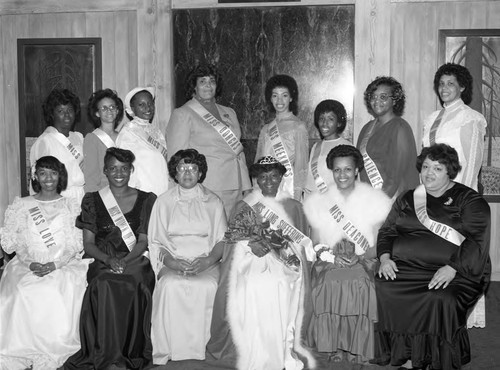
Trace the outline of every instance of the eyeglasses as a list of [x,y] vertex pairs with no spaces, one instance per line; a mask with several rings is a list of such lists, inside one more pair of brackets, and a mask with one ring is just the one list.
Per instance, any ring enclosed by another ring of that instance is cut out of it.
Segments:
[[102,106],[98,109],[103,113],[110,112],[115,112],[117,111],[117,107],[113,105],[109,106]]
[[176,168],[177,172],[181,173],[188,172],[195,173],[199,171],[198,165],[194,164],[179,164]]
[[369,96],[369,100],[372,101],[379,99],[380,101],[385,102],[389,100],[391,98],[393,98],[393,96],[385,93],[383,93],[379,95],[374,94],[370,94]]

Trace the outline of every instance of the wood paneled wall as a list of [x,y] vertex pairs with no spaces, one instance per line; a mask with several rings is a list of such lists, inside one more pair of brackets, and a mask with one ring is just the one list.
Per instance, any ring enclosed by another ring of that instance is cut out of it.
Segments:
[[[174,81],[172,71],[171,9],[249,6],[253,4],[218,4],[217,0],[88,0],[84,2],[69,0],[0,0],[0,226],[7,206],[19,192],[20,175],[19,158],[17,63],[16,39],[22,37],[103,37],[103,87],[115,88],[122,97],[130,88],[140,85],[155,86],[157,93],[157,117],[165,127],[172,108],[171,92]],[[500,1],[490,0],[459,1],[451,0],[338,0],[334,4],[355,4],[355,63],[354,132],[355,138],[369,118],[363,103],[362,94],[367,84],[378,75],[391,75],[402,82],[408,96],[405,117],[413,128],[418,147],[420,147],[423,118],[437,108],[438,102],[432,90],[433,75],[438,66],[438,29],[500,28]],[[496,281],[500,279],[500,204],[492,204],[492,260]],[[259,3],[258,6],[295,6],[332,4],[332,0],[303,0],[299,3]]]
[[38,1],[20,0],[0,0],[0,48],[1,52],[0,65],[0,225],[2,225],[5,209],[20,192],[19,114],[18,101],[17,58],[17,38],[49,38],[102,37],[102,86],[115,89],[122,98],[132,88],[139,86],[155,86],[159,109],[156,116],[161,126],[166,127],[170,113],[172,104],[170,97],[171,85],[171,74],[170,5],[167,1],[113,0],[88,0],[84,2],[75,2],[71,0],[42,0]]

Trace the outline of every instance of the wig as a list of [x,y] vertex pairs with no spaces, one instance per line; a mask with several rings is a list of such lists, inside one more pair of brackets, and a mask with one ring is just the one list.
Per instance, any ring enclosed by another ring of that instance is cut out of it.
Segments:
[[462,65],[451,63],[446,63],[440,67],[435,74],[434,79],[434,90],[440,101],[441,105],[443,105],[443,101],[442,101],[438,91],[441,77],[444,75],[455,76],[457,80],[460,87],[465,88],[461,93],[461,98],[466,105],[470,104],[472,100],[473,88],[473,78],[468,69]]
[[47,126],[54,126],[54,111],[58,105],[66,105],[70,104],[75,112],[75,123],[80,121],[80,116],[81,112],[80,103],[80,99],[74,93],[67,89],[54,89],[47,97],[42,106],[43,111],[44,115],[44,119]]
[[397,80],[392,77],[386,76],[380,76],[371,82],[367,87],[364,93],[364,97],[365,105],[368,111],[371,115],[375,115],[371,106],[371,99],[373,94],[377,89],[381,85],[388,86],[391,90],[391,98],[393,102],[393,111],[395,115],[401,117],[404,111],[406,97],[403,89],[401,84]]
[[419,173],[421,172],[422,166],[425,159],[428,158],[433,161],[437,161],[438,162],[446,167],[448,175],[451,181],[456,177],[461,168],[457,151],[452,147],[444,143],[440,143],[428,147],[424,147],[421,152],[417,157],[416,163],[416,167]]
[[177,173],[177,166],[183,159],[185,164],[197,164],[200,175],[199,183],[202,183],[206,177],[207,172],[208,168],[207,162],[205,156],[194,149],[184,149],[176,152],[171,158],[168,163],[168,169],[170,177],[178,184],[176,177]]
[[108,88],[96,91],[90,96],[87,108],[87,115],[90,121],[91,121],[95,128],[99,128],[101,125],[101,119],[96,114],[98,111],[98,105],[101,100],[105,98],[108,98],[114,101],[114,103],[117,109],[117,115],[115,119],[115,128],[120,123],[123,118],[124,114],[124,108],[122,100],[118,96],[116,92]]
[[[67,188],[68,174],[64,164],[55,157],[51,156],[45,156],[38,159],[35,164],[35,172],[40,169],[49,169],[58,172],[58,182],[56,190],[58,194]],[[37,193],[41,191],[41,186],[38,180],[34,174],[32,174],[31,182],[33,190]]]

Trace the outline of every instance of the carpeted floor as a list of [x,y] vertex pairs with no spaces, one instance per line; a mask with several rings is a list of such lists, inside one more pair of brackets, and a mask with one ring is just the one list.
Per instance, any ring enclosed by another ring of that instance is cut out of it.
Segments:
[[[469,330],[472,355],[472,361],[461,369],[466,370],[500,370],[500,282],[492,282],[486,295],[486,328],[482,329],[473,328]],[[398,368],[390,366],[361,365],[344,362],[338,363],[329,363],[327,357],[317,354],[318,365],[317,370],[324,370],[393,370]],[[178,362],[170,362],[165,365],[154,367],[155,370],[217,370],[222,368],[208,365],[202,361],[180,361]]]

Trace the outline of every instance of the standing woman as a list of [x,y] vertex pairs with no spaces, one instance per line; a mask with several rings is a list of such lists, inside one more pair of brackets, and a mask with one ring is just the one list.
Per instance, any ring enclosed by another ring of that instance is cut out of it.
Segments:
[[209,170],[204,185],[218,196],[223,202],[227,217],[230,216],[237,202],[243,198],[243,193],[250,190],[251,186],[242,145],[240,141],[241,129],[234,110],[216,103],[216,99],[222,92],[222,78],[213,65],[201,65],[194,68],[186,79],[186,96],[187,102],[181,107],[174,110],[167,127],[167,136],[169,151],[169,158],[179,150],[192,148],[205,155]]
[[130,186],[146,192],[153,192],[158,196],[167,190],[169,181],[167,163],[167,153],[165,137],[153,120],[155,112],[154,90],[150,87],[145,88],[137,87],[130,91],[125,98],[125,108],[127,116],[131,121],[126,123],[119,132],[116,142],[116,146],[120,148],[132,151],[135,155],[135,169],[130,176]]
[[115,129],[122,119],[124,114],[123,103],[116,93],[116,92],[110,89],[105,89],[94,92],[89,99],[88,107],[87,111],[88,117],[95,127],[94,131],[86,135],[83,144],[83,151],[85,162],[84,174],[85,176],[85,193],[97,191],[109,184],[103,171],[104,163],[104,156],[107,149],[114,146],[118,133]]
[[66,190],[62,191],[61,195],[74,198],[80,203],[84,194],[83,151],[83,135],[78,132],[72,131],[74,126],[75,122],[79,121],[81,111],[79,98],[72,92],[66,89],[54,89],[48,96],[42,106],[45,120],[47,127],[40,137],[36,140],[31,149],[30,154],[30,161],[33,173],[35,163],[40,157],[47,156],[54,156],[65,165],[68,175],[68,181]]
[[484,138],[487,123],[483,115],[468,106],[472,101],[473,87],[473,79],[467,68],[458,64],[448,63],[441,66],[437,71],[434,78],[434,90],[443,108],[432,113],[424,122],[423,146],[428,146],[437,143],[445,143],[453,147],[458,153],[462,168],[454,180],[472,188],[477,191],[478,187],[478,176],[482,163],[484,147]]
[[109,185],[98,192],[87,193],[83,199],[81,215],[77,218],[76,225],[83,230],[83,242],[86,256],[94,258],[87,275],[88,287],[83,300],[80,322],[81,350],[74,354],[66,363],[66,369],[106,369],[111,366],[120,369],[142,369],[151,364],[152,348],[150,335],[151,325],[152,294],[155,283],[154,273],[148,259],[143,255],[147,248],[147,232],[150,214],[156,197],[153,193],[147,193],[129,186],[130,173],[134,170],[134,154],[130,151],[117,148],[108,148],[104,160],[104,169]]
[[375,118],[363,127],[357,142],[357,147],[363,155],[365,171],[361,172],[360,177],[361,181],[369,183],[376,188],[381,188],[389,197],[394,199],[405,190],[413,188],[419,184],[418,175],[414,166],[414,162],[417,155],[414,137],[411,127],[405,120],[401,118],[405,107],[405,95],[401,84],[392,77],[378,77],[369,84],[364,93],[365,104],[369,113]]
[[308,136],[306,124],[296,117],[298,109],[298,87],[295,79],[287,75],[275,75],[268,80],[265,90],[265,97],[269,110],[275,114],[273,121],[264,125],[259,136],[255,160],[265,156],[274,156],[287,170],[280,188],[285,191],[296,200],[300,200],[305,186],[308,167]]
[[339,101],[333,100],[324,100],[317,105],[314,112],[314,124],[321,135],[322,141],[314,144],[311,150],[305,191],[307,194],[318,192],[322,193],[327,191],[330,185],[333,185],[335,182],[331,174],[331,170],[328,169],[326,159],[330,150],[339,145],[352,145],[349,141],[341,137],[342,132],[346,129],[346,111],[343,105]]
[[86,286],[86,275],[90,259],[82,260],[82,233],[75,226],[75,220],[80,210],[80,206],[75,199],[63,197],[59,194],[65,189],[67,182],[67,173],[63,164],[53,156],[46,156],[37,160],[32,180],[35,195],[22,198],[16,198],[6,211],[4,227],[0,229],[0,237],[3,249],[8,253],[16,253],[15,257],[6,265],[0,284],[0,365],[1,369],[18,370],[29,368],[41,370],[54,370],[61,367],[68,357],[80,348],[78,325],[81,305]]

